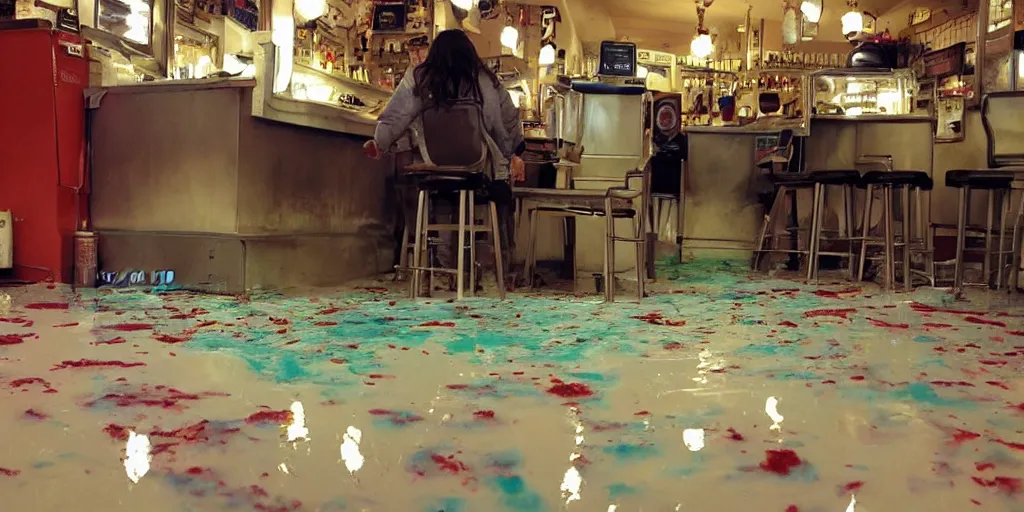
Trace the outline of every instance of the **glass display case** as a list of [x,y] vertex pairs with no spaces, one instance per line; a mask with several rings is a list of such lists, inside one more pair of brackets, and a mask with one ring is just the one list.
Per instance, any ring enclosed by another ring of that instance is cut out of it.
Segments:
[[732,121],[732,119],[722,119],[719,98],[732,97],[738,85],[739,79],[735,73],[706,69],[682,68],[679,72],[678,88],[682,96],[682,125],[688,126],[715,125],[717,119],[719,123]]
[[829,70],[813,74],[813,111],[816,117],[838,116],[887,115],[911,115],[915,108],[914,98],[917,92],[917,83],[913,72],[906,69],[899,70],[867,70],[863,71],[843,70]]
[[775,130],[792,129],[795,135],[801,136],[809,134],[809,96],[810,73],[806,70],[781,68],[777,69],[763,69],[746,74],[735,95],[738,124],[752,130]]

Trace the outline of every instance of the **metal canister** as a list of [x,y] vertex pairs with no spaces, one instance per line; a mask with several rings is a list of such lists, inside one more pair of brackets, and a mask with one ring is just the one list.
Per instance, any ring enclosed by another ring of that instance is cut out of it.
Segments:
[[76,231],[74,237],[74,257],[75,261],[74,274],[74,283],[76,287],[95,287],[98,269],[98,259],[97,236],[94,232],[86,231]]

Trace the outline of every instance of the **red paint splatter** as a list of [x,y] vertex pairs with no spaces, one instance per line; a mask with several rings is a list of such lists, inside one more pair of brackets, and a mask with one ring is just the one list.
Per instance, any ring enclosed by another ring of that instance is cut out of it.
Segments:
[[971,479],[980,486],[988,488],[995,488],[996,490],[1006,494],[1014,495],[1020,492],[1022,488],[1022,482],[1020,478],[1004,477],[996,477],[990,480],[986,480],[975,476]]
[[986,381],[986,384],[992,386],[1001,388],[1005,390],[1009,390],[1010,388],[1005,383],[998,381]]
[[96,346],[103,345],[111,345],[127,343],[126,342],[125,338],[121,337],[116,337],[109,340],[93,342],[90,344]]
[[868,322],[877,327],[889,328],[896,329],[905,329],[909,328],[909,324],[896,324],[887,322],[880,320],[868,318]]
[[1006,328],[1006,324],[1003,322],[992,320],[985,319],[973,316],[968,316],[963,319],[967,322],[974,324],[989,325]]
[[844,484],[840,489],[840,494],[848,494],[853,493],[859,490],[865,483],[861,481],[854,481]]
[[1016,450],[1020,450],[1024,451],[1024,444],[1020,443],[1010,442],[1000,439],[993,439],[993,443],[994,442],[1001,444],[1009,448]]
[[450,328],[455,327],[455,323],[448,321],[443,322],[434,320],[435,321],[430,321],[422,323],[418,326],[423,327],[441,327]]
[[979,360],[979,363],[984,365],[993,366],[1002,366],[1008,364],[1008,361],[1002,360]]
[[980,438],[980,434],[973,432],[967,431],[960,429],[954,429],[952,436],[952,442],[955,444],[960,444],[964,442],[974,440]]
[[795,328],[799,326],[795,323],[790,321],[783,321],[778,324],[779,326]]
[[369,409],[368,414],[375,416],[387,416],[390,423],[397,426],[405,425],[421,421],[425,419],[419,415],[384,409]]
[[466,465],[451,455],[447,457],[437,454],[433,454],[429,457],[437,466],[441,471],[454,474],[458,474],[468,469]]
[[114,440],[125,441],[129,438],[129,432],[133,428],[114,424],[109,424],[102,430],[106,433]]
[[735,429],[731,427],[727,429],[727,438],[736,441],[744,441],[744,436],[736,431]]
[[493,420],[495,417],[495,412],[492,410],[480,410],[473,413],[474,418],[478,420]]
[[928,328],[943,329],[948,329],[953,328],[953,325],[949,324],[933,323],[924,323],[923,326]]
[[28,334],[10,334],[0,335],[0,346],[7,346],[19,344],[23,343],[25,339],[30,337],[34,337],[35,335],[33,332]]
[[1024,413],[1024,403],[1019,403],[1021,404],[1012,405],[1008,408],[1015,410],[1017,412]]
[[45,413],[38,411],[34,409],[29,409],[24,412],[24,416],[29,419],[38,420],[44,420],[50,417]]
[[370,374],[367,376],[371,379],[394,379],[395,377],[396,376],[385,374]]
[[339,324],[337,322],[329,321],[318,321],[320,322],[316,322],[312,325],[319,327],[336,326]]
[[979,462],[975,464],[976,470],[980,472],[985,470],[992,469],[996,466],[992,463],[985,463]]
[[49,370],[53,371],[74,368],[108,368],[112,367],[123,368],[129,368],[143,366],[147,365],[142,362],[135,362],[127,363],[120,361],[104,361],[89,359],[81,359],[76,361],[64,361],[58,365],[56,365]]
[[978,315],[982,316],[987,313],[983,311],[969,311],[935,307],[915,302],[911,303],[911,308],[918,312],[927,313],[934,313],[938,312],[962,315]]
[[290,323],[288,319],[283,318],[279,318],[269,317],[269,321],[274,324],[277,325],[287,325]]
[[163,343],[171,344],[175,344],[184,342],[189,340],[192,337],[188,335],[180,336],[175,336],[167,334],[154,334],[153,337],[154,339]]
[[766,450],[766,459],[758,465],[763,471],[770,472],[780,475],[789,475],[792,469],[802,464],[803,462],[794,451],[786,449],[780,450]]
[[457,390],[461,390],[466,389],[470,386],[467,384],[449,384],[445,386],[448,389]]
[[11,477],[15,477],[21,474],[20,470],[11,469],[0,467],[0,475]]
[[851,375],[850,380],[857,381],[863,381],[865,380],[865,376],[859,375],[855,375],[857,376],[852,376]]
[[649,324],[655,325],[672,326],[682,326],[686,325],[686,320],[673,320],[664,318],[660,312],[654,312],[644,315],[634,316],[631,318],[643,321]]
[[291,422],[293,417],[292,412],[287,410],[275,411],[263,410],[252,414],[243,420],[248,424],[272,424],[283,425]]
[[335,364],[343,364],[347,363],[347,360],[340,358],[333,358],[329,361]]
[[342,308],[332,307],[320,311],[315,314],[320,315],[324,315],[333,314],[341,311],[341,309]]
[[795,505],[790,505],[786,507],[785,512],[799,512],[799,510],[797,506]]
[[635,413],[634,412],[634,416],[650,416],[651,414],[650,412],[646,410],[642,410]]
[[62,328],[78,326],[80,322],[72,322],[70,323],[56,324],[52,327],[57,328]]
[[669,350],[678,350],[683,348],[683,344],[678,342],[670,342],[663,345],[664,349]]
[[930,384],[943,387],[953,387],[957,386],[962,387],[974,387],[974,384],[964,381],[931,381]]
[[804,318],[829,317],[836,317],[844,319],[848,319],[848,315],[856,312],[857,310],[853,308],[843,308],[841,309],[821,309],[805,311],[803,315]]
[[580,383],[566,383],[559,381],[547,390],[547,393],[555,395],[564,398],[579,398],[593,396],[593,392],[586,384]]
[[124,332],[131,332],[145,330],[150,330],[154,328],[153,324],[139,323],[121,323],[100,327],[103,329]]
[[69,304],[67,303],[39,302],[41,303],[31,303],[24,306],[26,309],[39,310],[65,310],[69,309]]

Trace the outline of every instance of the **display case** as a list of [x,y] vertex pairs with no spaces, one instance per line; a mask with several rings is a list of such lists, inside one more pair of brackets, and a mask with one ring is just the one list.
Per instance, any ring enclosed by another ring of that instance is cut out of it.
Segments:
[[658,51],[638,49],[637,54],[637,76],[646,80],[647,89],[663,92],[677,92],[679,77],[678,70],[677,57],[672,54]]
[[171,32],[174,21],[174,6],[172,0],[97,0],[80,2],[83,36],[93,44],[118,53],[135,67],[136,71],[151,78],[162,78],[167,77],[172,50]]
[[915,97],[917,93],[917,83],[913,72],[906,69],[898,70],[828,70],[813,74],[813,112],[816,117],[843,117],[911,115],[915,108]]
[[788,129],[798,136],[803,136],[809,134],[810,104],[810,73],[802,69],[779,68],[758,70],[745,75],[736,92],[735,97],[738,124],[749,130],[774,131]]
[[720,105],[719,98],[730,97],[734,94],[738,86],[739,78],[735,73],[701,68],[683,68],[679,70],[678,88],[682,96],[682,126],[708,126],[723,122]]

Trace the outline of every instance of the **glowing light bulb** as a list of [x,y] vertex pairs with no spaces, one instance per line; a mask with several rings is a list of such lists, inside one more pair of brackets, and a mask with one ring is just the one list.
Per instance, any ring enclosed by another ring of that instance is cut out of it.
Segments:
[[822,12],[822,8],[820,4],[810,0],[804,0],[800,6],[800,10],[810,23],[819,23]]
[[843,15],[841,21],[843,34],[856,34],[862,32],[864,27],[863,24],[863,17],[861,13],[856,11],[850,11]]
[[646,78],[648,75],[649,71],[645,66],[639,65],[637,67],[637,72],[636,74],[637,78]]
[[468,11],[474,6],[474,0],[451,0],[452,5],[457,8]]
[[502,46],[515,50],[518,46],[519,31],[515,27],[509,26],[505,26],[500,35],[500,42]]
[[314,20],[328,13],[328,5],[326,0],[296,0],[294,7],[295,13],[299,20],[305,22]]
[[698,58],[708,58],[714,50],[714,45],[709,34],[697,34],[691,42],[690,48],[692,55]]
[[553,45],[548,44],[541,48],[539,55],[539,65],[544,66],[551,65],[555,63],[556,57],[556,51]]

